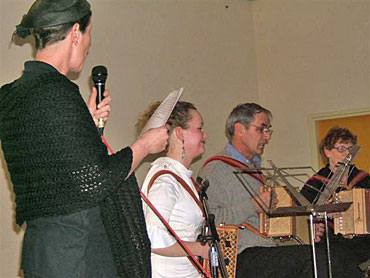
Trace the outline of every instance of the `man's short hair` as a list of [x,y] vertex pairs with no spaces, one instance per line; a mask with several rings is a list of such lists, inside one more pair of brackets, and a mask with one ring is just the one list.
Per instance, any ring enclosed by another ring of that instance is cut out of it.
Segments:
[[228,137],[230,141],[231,141],[234,135],[235,128],[235,124],[238,123],[249,124],[254,121],[255,117],[256,114],[260,113],[264,113],[268,116],[271,121],[272,117],[272,113],[270,111],[263,107],[257,104],[253,103],[243,103],[245,104],[240,104],[235,107],[230,114],[227,120],[226,125],[226,134]]

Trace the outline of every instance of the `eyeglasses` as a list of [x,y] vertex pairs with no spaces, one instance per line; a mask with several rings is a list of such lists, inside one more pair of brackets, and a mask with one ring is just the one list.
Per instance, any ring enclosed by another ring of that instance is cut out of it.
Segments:
[[258,126],[251,124],[248,125],[255,127],[260,133],[272,135],[273,131],[270,127],[268,127],[265,125]]
[[343,145],[336,147],[333,147],[333,149],[336,149],[339,153],[343,153],[348,150],[349,151],[351,150],[353,146],[347,147],[343,146]]

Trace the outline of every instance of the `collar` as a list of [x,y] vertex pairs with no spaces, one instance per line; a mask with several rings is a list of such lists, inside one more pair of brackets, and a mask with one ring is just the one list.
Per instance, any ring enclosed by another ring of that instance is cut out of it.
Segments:
[[159,166],[163,167],[163,169],[169,170],[173,169],[181,173],[190,178],[192,177],[193,171],[188,169],[180,162],[176,160],[169,157],[161,157],[157,159],[152,163],[152,166],[156,165]]
[[252,157],[252,161],[250,161],[246,158],[234,147],[233,147],[231,143],[227,143],[226,147],[225,148],[226,152],[228,152],[230,156],[230,157],[243,163],[249,166],[255,167],[253,166],[256,165],[257,167],[261,167],[261,158],[257,156]]
[[34,61],[26,61],[24,65],[24,73],[27,74],[27,73],[40,74],[46,73],[53,72],[59,73],[57,69],[56,69],[52,66],[51,65],[44,62],[38,61],[32,60]]

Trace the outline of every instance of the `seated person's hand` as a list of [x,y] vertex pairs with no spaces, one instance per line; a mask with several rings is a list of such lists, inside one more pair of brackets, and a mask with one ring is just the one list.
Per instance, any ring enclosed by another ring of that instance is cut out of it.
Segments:
[[328,213],[328,217],[331,218],[337,218],[341,217],[342,213],[341,215],[341,212],[331,212],[333,213]]
[[[328,217],[331,218],[339,218],[341,216],[341,212],[331,212],[333,213],[328,213]],[[335,203],[340,202],[340,201],[337,196],[336,196],[329,198],[327,202],[327,203],[331,204],[329,203]]]
[[204,259],[209,259],[209,254],[210,246],[207,244],[203,245],[199,244],[199,252],[200,253],[196,254]]
[[325,229],[325,228],[323,223],[314,223],[314,239],[315,243],[321,242],[320,241],[324,233]]
[[[253,198],[253,199],[255,210],[258,213],[265,213],[264,209],[269,209],[271,205],[272,198],[271,197],[271,192],[267,191],[265,192],[263,192]],[[272,201],[276,202],[277,200],[275,199]]]

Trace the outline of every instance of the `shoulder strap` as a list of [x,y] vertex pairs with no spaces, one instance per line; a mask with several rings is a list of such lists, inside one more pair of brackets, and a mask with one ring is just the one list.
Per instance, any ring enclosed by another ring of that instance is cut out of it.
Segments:
[[265,239],[268,239],[269,238],[266,234],[262,233],[257,229],[248,223],[246,222],[244,222],[242,223],[237,226],[241,229],[245,229],[245,228],[259,236]]
[[361,170],[357,173],[357,174],[351,181],[348,186],[351,188],[353,187],[359,182],[363,179],[367,177],[368,176],[370,175],[365,171]]
[[329,179],[325,177],[321,176],[317,174],[315,174],[315,175],[308,179],[307,182],[312,181],[318,181],[324,183],[326,185],[328,183]]
[[[249,170],[250,168],[245,164],[235,159],[225,156],[220,155],[216,155],[206,160],[202,167],[202,169],[209,163],[213,161],[217,161],[218,160],[223,162],[235,168],[240,168],[245,170]],[[238,227],[242,229],[246,229],[245,228],[259,236],[263,238],[268,239],[268,237],[264,234],[248,223],[244,222],[238,225]],[[263,184],[265,184],[265,180],[262,174],[262,172],[258,171],[258,176],[247,171],[248,174]]]
[[244,170],[246,170],[249,175],[263,184],[265,184],[266,183],[264,178],[261,172],[257,170],[258,176],[248,171],[250,168],[245,164],[237,160],[230,157],[219,155],[217,155],[210,158],[205,161],[202,167],[202,169],[208,164],[213,161],[219,160],[235,168],[240,168]]
[[[147,194],[149,194],[149,192],[155,180],[160,176],[166,174],[172,175],[183,187],[191,196],[199,207],[201,210],[204,217],[205,215],[204,208],[202,203],[200,201],[196,196],[192,190],[182,178],[171,171],[167,170],[161,170],[154,174],[150,181],[148,185]],[[198,192],[199,188],[196,184],[192,178],[192,181],[195,187]]]

